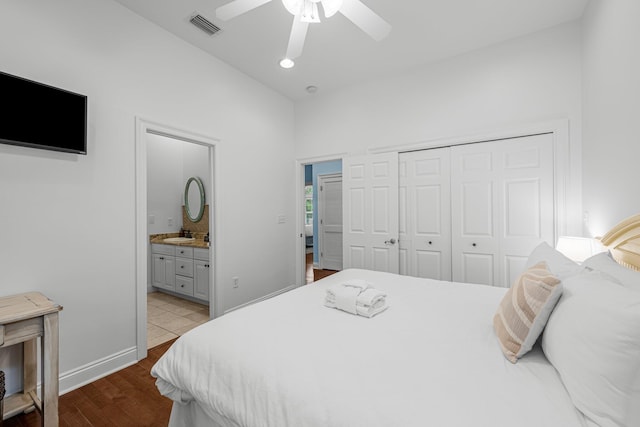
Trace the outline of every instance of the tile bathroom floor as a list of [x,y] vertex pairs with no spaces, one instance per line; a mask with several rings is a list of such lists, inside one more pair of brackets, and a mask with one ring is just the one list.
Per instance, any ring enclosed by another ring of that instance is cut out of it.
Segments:
[[147,346],[149,349],[175,338],[183,334],[197,326],[204,323],[209,320],[209,307],[205,305],[199,304],[159,292],[147,293]]

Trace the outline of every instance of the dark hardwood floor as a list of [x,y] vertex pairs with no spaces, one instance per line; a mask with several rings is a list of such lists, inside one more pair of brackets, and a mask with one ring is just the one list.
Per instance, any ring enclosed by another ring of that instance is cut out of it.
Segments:
[[[121,427],[154,426],[167,426],[172,404],[170,400],[160,395],[155,385],[155,379],[150,374],[151,367],[166,351],[175,339],[148,350],[148,357],[136,364],[61,396],[59,400],[59,426],[117,426]],[[41,425],[41,419],[37,410],[27,414],[21,414],[4,421],[3,427],[35,427]]]
[[333,270],[313,269],[313,253],[308,253],[310,254],[306,254],[306,284],[312,283],[323,278],[332,275],[338,271]]

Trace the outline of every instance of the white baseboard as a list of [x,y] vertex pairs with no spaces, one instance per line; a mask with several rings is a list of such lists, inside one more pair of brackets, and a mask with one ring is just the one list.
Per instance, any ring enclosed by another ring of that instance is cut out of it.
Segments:
[[276,296],[294,289],[299,287],[295,285],[291,285],[287,287],[272,293],[259,298],[255,299],[243,304],[231,308],[224,311],[224,314],[226,314],[239,309],[256,303],[262,301],[272,298]]
[[61,374],[59,380],[60,395],[69,392],[110,374],[137,363],[137,350],[135,346],[122,351]]

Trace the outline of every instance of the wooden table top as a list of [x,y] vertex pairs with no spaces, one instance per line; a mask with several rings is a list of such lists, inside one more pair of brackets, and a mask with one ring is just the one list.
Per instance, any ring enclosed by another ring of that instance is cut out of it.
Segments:
[[0,324],[7,324],[60,311],[63,307],[55,303],[39,292],[30,292],[26,293],[2,297],[0,297]]

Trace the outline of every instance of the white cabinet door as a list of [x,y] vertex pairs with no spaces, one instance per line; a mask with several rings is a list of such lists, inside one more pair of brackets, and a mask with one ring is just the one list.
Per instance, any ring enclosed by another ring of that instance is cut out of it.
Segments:
[[452,169],[451,179],[452,197],[452,264],[454,281],[469,282],[508,287],[522,270],[528,255],[537,244],[543,241],[554,241],[553,138],[552,134],[547,134],[452,147],[451,151]]
[[209,261],[199,260],[194,260],[194,297],[204,300],[209,301],[209,273],[210,265]]
[[399,157],[400,245],[400,273],[402,274],[439,280],[451,280],[451,275],[450,166],[450,148],[444,148],[401,153]]
[[162,254],[152,254],[152,285],[160,288],[174,290],[175,288],[175,257]]
[[343,224],[342,217],[343,213],[342,208],[342,174],[319,175],[319,193],[318,197],[319,225],[319,248],[320,250],[319,265],[321,269],[338,270],[342,270],[343,262]]
[[343,244],[344,268],[361,268],[398,273],[399,269],[398,228],[398,153],[393,153],[374,155],[349,157],[344,160],[343,169],[343,215],[344,227]]

